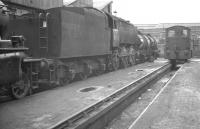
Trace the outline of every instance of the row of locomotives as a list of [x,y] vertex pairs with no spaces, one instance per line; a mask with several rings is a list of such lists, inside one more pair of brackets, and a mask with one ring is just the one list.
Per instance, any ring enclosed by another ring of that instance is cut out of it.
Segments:
[[190,28],[183,26],[173,26],[166,29],[166,37],[165,54],[165,58],[169,59],[172,65],[172,68],[176,68],[177,61],[183,61],[185,62],[192,57],[192,53],[191,36],[191,32]]
[[5,93],[11,93],[15,98],[19,98],[22,96],[26,95],[29,91],[27,87],[25,85],[29,83],[26,77],[25,78],[26,74],[25,69],[23,69],[22,63],[24,58],[26,57],[25,51],[29,49],[24,47],[24,37],[22,36],[11,36],[9,40],[5,38],[5,34],[9,20],[9,15],[10,11],[5,4],[0,1],[0,95],[5,95]]
[[[30,94],[36,90],[42,88],[46,84],[51,87],[58,85],[63,85],[78,79],[83,80],[90,76],[102,74],[102,73],[128,67],[134,65],[137,61],[139,59],[137,55],[144,54],[140,51],[142,43],[138,37],[137,29],[130,23],[120,18],[111,15],[90,7],[83,8],[79,7],[61,7],[49,9],[50,10],[25,11],[20,15],[10,16],[9,24],[7,26],[5,37],[10,38],[16,35],[23,35],[23,49],[27,48],[29,49],[23,52],[25,56],[19,58],[19,67],[15,68],[19,71],[20,75],[17,82],[24,83],[17,85],[15,92],[11,92],[14,97],[18,99]],[[143,38],[148,46],[148,44],[145,38]],[[142,46],[142,49],[146,48]]]
[[21,98],[44,86],[44,84],[48,84],[48,86],[63,85],[68,83],[77,79],[83,80],[92,75],[98,75],[107,71],[119,69],[118,59],[119,60],[117,52],[113,51],[113,43],[118,41],[118,30],[113,28],[112,20],[108,21],[108,17],[105,13],[93,8],[67,7],[60,7],[47,10],[26,11],[21,15],[11,16],[6,33],[6,37],[10,38],[14,35],[23,35],[25,38],[24,46],[30,49],[24,53],[28,56],[23,59],[20,65],[21,69],[25,71],[22,77],[27,80],[25,85],[29,92],[24,90],[24,94],[17,91],[18,95],[14,95],[15,98]]

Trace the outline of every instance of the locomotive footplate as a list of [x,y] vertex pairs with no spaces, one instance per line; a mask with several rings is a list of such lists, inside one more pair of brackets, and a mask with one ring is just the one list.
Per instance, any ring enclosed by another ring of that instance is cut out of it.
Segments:
[[[0,104],[0,127],[3,129],[43,129],[48,128],[58,123],[64,119],[68,118],[74,114],[99,101],[128,84],[144,76],[153,71],[166,64],[167,60],[157,60],[153,63],[146,63],[137,65],[133,67],[112,72],[96,77],[90,78],[86,80],[73,83],[66,86],[61,87],[36,94],[23,98],[23,99]],[[141,68],[143,70],[137,70]]]

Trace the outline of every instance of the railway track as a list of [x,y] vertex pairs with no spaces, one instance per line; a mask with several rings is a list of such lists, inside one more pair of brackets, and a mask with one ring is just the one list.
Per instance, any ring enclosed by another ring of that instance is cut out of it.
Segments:
[[147,87],[160,78],[168,71],[169,71],[171,66],[170,64],[166,64],[147,75],[133,82],[118,90],[104,99],[94,104],[89,106],[73,115],[48,128],[49,129],[101,129],[103,128],[115,117],[126,107],[132,103]]

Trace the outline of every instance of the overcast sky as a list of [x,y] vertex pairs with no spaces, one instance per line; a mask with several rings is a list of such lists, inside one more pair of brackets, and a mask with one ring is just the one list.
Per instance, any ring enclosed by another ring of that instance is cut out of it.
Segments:
[[[130,21],[135,24],[145,24],[164,23],[186,23],[190,22],[195,23],[197,22],[200,23],[200,0],[113,0],[113,11],[117,11],[116,15]],[[96,1],[100,1],[98,0],[93,0]]]

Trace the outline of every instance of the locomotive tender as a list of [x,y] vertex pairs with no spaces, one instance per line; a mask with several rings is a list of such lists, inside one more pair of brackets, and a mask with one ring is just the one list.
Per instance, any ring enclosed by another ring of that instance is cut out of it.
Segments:
[[[17,64],[12,71],[18,71],[19,77],[13,77],[11,73],[7,75],[16,79],[14,81],[6,80],[7,84],[0,84],[2,88],[6,85],[7,89],[11,89],[13,97],[19,99],[31,93],[31,91],[40,87],[42,83],[61,85],[72,81],[76,78],[85,79],[92,75],[97,75],[107,71],[116,70],[120,68],[125,68],[134,65],[141,57],[145,58],[142,60],[151,60],[156,57],[152,53],[156,52],[155,48],[156,43],[151,36],[147,35],[139,34],[135,26],[132,24],[122,19],[90,7],[83,8],[77,7],[61,7],[57,8],[53,8],[45,11],[27,13],[21,16],[11,16],[4,37],[16,39],[16,37],[24,44],[17,46],[18,51],[23,50],[18,61],[13,60],[13,62],[17,62]],[[20,38],[13,35],[23,35],[25,38],[25,43],[20,36]],[[29,50],[24,50],[25,48],[29,48]],[[5,70],[10,68],[6,68]]]
[[176,65],[176,61],[178,60],[182,60],[186,61],[192,57],[192,53],[191,36],[191,32],[190,28],[183,26],[173,26],[166,29],[166,37],[165,54],[165,58],[169,59],[172,64],[172,67],[175,67]]

